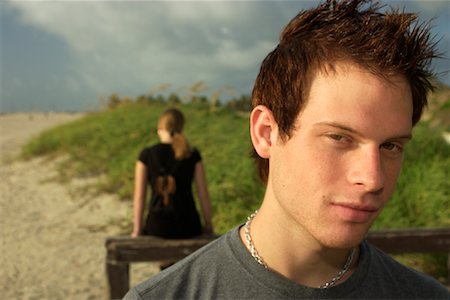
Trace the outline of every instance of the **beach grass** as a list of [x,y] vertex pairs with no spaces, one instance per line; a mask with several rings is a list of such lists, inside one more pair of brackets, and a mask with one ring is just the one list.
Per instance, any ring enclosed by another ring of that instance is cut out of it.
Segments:
[[[42,155],[50,157],[63,154],[67,157],[60,165],[60,179],[68,181],[77,177],[101,177],[90,190],[96,193],[106,192],[115,194],[132,205],[134,164],[141,149],[157,142],[156,127],[158,116],[171,105],[160,101],[133,101],[99,112],[86,114],[83,118],[46,131],[33,139],[23,147],[22,155],[25,159]],[[204,161],[213,208],[213,221],[216,232],[220,234],[245,221],[246,216],[258,207],[263,196],[264,186],[258,181],[255,168],[250,154],[252,149],[249,136],[248,113],[222,107],[213,110],[205,103],[178,104],[175,105],[182,110],[187,118],[185,132],[191,144],[200,150]],[[446,128],[434,125],[429,121],[419,122],[413,132],[414,138],[406,148],[404,166],[398,181],[396,190],[387,206],[374,225],[372,229],[429,227],[450,227],[450,147],[441,136]],[[421,264],[428,266],[426,272],[437,272],[435,277],[445,277],[445,269],[440,265],[445,255],[422,255],[420,259],[404,256],[400,257],[413,265]],[[131,216],[125,222],[131,230]]]
[[[146,103],[129,103],[110,110],[89,114],[75,121],[46,131],[32,140],[24,146],[22,154],[24,158],[40,155],[66,154],[69,158],[63,161],[60,167],[62,180],[69,180],[74,177],[87,177],[103,175],[104,180],[97,182],[96,188],[97,192],[115,193],[125,201],[131,201],[134,175],[134,164],[141,149],[157,142],[156,127],[157,119],[161,112],[170,106],[155,101]],[[264,188],[257,178],[253,161],[250,156],[251,150],[247,114],[224,108],[212,112],[207,105],[177,104],[187,117],[185,132],[191,144],[200,150],[205,164],[208,184],[214,210],[214,223],[217,231],[221,233],[242,222],[251,211],[257,208],[263,196]],[[450,147],[442,137],[443,128],[430,127],[428,122],[420,122],[413,131],[414,138],[406,148],[404,165],[393,196],[384,211],[374,225],[374,229],[391,228],[450,226],[450,173]]]

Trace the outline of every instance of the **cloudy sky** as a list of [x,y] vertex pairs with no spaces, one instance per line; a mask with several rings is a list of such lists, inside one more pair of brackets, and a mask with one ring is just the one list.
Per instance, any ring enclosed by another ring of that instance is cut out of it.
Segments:
[[[223,90],[222,99],[234,94],[250,94],[261,61],[276,44],[279,34],[285,24],[300,10],[315,5],[316,1],[89,1],[0,1],[1,38],[0,43],[1,67],[0,88],[0,112],[27,111],[35,110],[78,111],[98,109],[100,96],[107,97],[113,93],[132,97],[158,90],[164,84],[169,92],[186,93],[186,88],[201,80],[207,88],[202,93],[209,95],[219,89]],[[421,19],[426,20],[434,17],[434,34],[441,39],[439,48],[445,55],[450,58],[449,16],[450,4],[448,0],[384,1],[392,6],[419,13]],[[449,60],[440,60],[435,62],[435,69],[440,72],[450,69]],[[450,86],[450,74],[442,74],[439,78]]]

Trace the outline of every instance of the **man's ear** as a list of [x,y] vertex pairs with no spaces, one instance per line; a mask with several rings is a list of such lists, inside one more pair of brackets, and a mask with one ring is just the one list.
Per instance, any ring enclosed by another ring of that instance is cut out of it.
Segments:
[[272,145],[276,140],[276,130],[278,129],[277,124],[273,116],[272,111],[265,106],[261,105],[257,105],[252,111],[250,118],[250,133],[252,142],[255,149],[259,156],[266,159],[270,158],[270,149]]

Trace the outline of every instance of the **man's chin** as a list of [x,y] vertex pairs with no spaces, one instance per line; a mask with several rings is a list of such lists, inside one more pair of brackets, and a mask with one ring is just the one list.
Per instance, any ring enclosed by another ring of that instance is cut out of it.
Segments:
[[329,231],[325,234],[321,236],[320,240],[321,244],[328,248],[341,249],[349,249],[358,246],[365,237],[368,231],[369,227],[367,226],[356,226],[350,229],[346,228],[335,228]]

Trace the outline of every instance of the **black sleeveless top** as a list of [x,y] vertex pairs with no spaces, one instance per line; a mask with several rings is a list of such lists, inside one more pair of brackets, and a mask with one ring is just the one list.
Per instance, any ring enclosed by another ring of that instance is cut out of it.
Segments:
[[160,173],[161,167],[169,172],[173,170],[173,174],[176,184],[176,192],[173,198],[175,210],[173,214],[169,216],[160,214],[151,210],[151,204],[155,199],[155,194],[152,190],[147,218],[143,232],[146,235],[153,235],[168,238],[188,238],[201,234],[201,224],[199,215],[196,209],[192,192],[192,183],[194,178],[195,166],[202,159],[198,150],[194,149],[190,156],[182,160],[176,161],[171,144],[164,144],[160,143],[151,147],[143,149],[139,156],[139,160],[147,166],[147,177],[148,183],[151,187],[153,182]]

